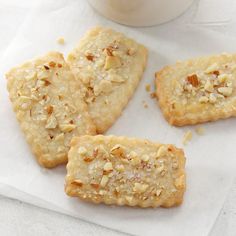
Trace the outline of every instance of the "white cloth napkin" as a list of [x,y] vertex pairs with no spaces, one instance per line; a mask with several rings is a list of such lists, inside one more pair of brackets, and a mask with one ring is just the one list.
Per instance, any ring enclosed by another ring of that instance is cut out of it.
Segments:
[[[156,27],[146,28],[130,28],[113,23],[96,14],[84,1],[44,0],[40,5],[28,18],[0,61],[1,78],[10,67],[51,50],[59,50],[65,53],[69,52],[91,26],[100,25],[108,26],[125,33],[129,36],[146,45],[149,49],[149,56],[148,65],[144,77],[133,98],[121,116],[107,134],[124,135],[145,138],[166,143],[172,143],[182,147],[181,140],[184,132],[189,129],[193,130],[193,139],[185,149],[187,160],[187,189],[184,202],[182,206],[170,209],[144,209],[98,205],[91,204],[67,197],[64,192],[64,177],[66,173],[64,165],[52,170],[46,170],[38,166],[20,130],[11,107],[6,89],[6,83],[4,79],[0,80],[0,133],[0,142],[2,147],[0,151],[0,181],[1,185],[0,193],[7,196],[14,197],[27,202],[61,212],[114,229],[137,235],[193,235],[207,235],[211,228],[222,206],[233,179],[236,161],[234,147],[236,143],[235,135],[236,127],[236,119],[231,119],[205,124],[206,134],[200,137],[194,133],[194,127],[175,128],[166,123],[155,100],[151,100],[145,89],[146,83],[154,84],[154,73],[164,65],[175,63],[176,60],[226,51],[231,52],[236,51],[235,39],[224,36],[215,32],[204,30],[195,26],[185,25],[178,25],[174,22]],[[61,36],[65,37],[66,42],[64,46],[58,45],[55,40]],[[147,102],[149,107],[145,109],[142,103],[143,99]]]

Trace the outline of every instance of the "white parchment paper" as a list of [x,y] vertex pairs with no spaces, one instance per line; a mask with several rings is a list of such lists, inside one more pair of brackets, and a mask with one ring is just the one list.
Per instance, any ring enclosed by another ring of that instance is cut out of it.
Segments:
[[[8,98],[4,74],[10,67],[42,54],[50,50],[59,50],[66,53],[70,51],[88,29],[96,25],[109,26],[124,33],[149,47],[149,58],[147,68],[143,79],[134,96],[121,116],[107,134],[123,135],[135,137],[146,138],[164,143],[172,143],[180,147],[183,134],[188,128],[194,131],[195,127],[175,128],[166,123],[155,101],[151,99],[145,90],[145,86],[148,82],[154,87],[154,73],[165,65],[175,63],[176,60],[197,56],[223,52],[232,52],[236,50],[235,39],[229,38],[217,33],[188,25],[178,25],[173,22],[161,26],[149,28],[130,28],[113,23],[96,14],[84,1],[45,0],[30,16],[0,61],[0,71],[1,75],[0,86],[0,164],[0,193],[12,197],[74,216],[111,228],[132,234],[141,235],[207,235],[211,228],[221,208],[233,180],[236,161],[236,119],[229,119],[212,123],[204,124],[207,133],[203,136],[199,136],[194,133],[193,139],[185,149],[187,160],[187,189],[184,202],[182,206],[170,209],[143,209],[89,204],[66,196],[64,192],[65,165],[51,170],[46,170],[38,166],[20,130]],[[61,36],[65,37],[67,43],[63,46],[56,44],[56,39]],[[148,109],[144,108],[142,103],[143,99],[148,105]]]

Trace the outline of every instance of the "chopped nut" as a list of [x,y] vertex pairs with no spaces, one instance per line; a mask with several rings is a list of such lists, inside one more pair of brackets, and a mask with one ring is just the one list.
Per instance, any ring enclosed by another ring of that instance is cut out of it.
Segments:
[[47,118],[47,122],[45,128],[48,129],[53,129],[57,127],[57,121],[55,117],[56,116],[50,115],[48,119]]
[[205,70],[205,73],[211,73],[215,71],[217,71],[218,67],[219,66],[215,63],[211,65]]
[[90,184],[93,188],[98,189],[99,188],[99,184],[97,183],[90,183]]
[[106,55],[111,56],[113,56],[113,48],[109,47],[107,48],[105,48],[104,51],[106,54]]
[[60,37],[57,39],[57,43],[62,45],[66,42],[65,41],[63,37]]
[[197,87],[199,84],[198,76],[195,74],[187,76],[187,80],[193,87]]
[[55,138],[56,141],[60,141],[64,140],[64,133],[60,133],[62,134],[57,135]]
[[199,98],[199,102],[202,103],[207,103],[209,100],[210,99],[206,96],[202,96]]
[[85,155],[87,153],[87,149],[84,147],[79,147],[78,152],[78,154],[83,155]]
[[152,99],[156,98],[156,94],[157,93],[153,92],[151,94],[150,92],[150,96]]
[[107,175],[103,175],[100,183],[101,185],[101,187],[105,187],[108,182],[109,179]]
[[46,110],[49,115],[51,115],[53,111],[53,106],[50,105],[46,107]]
[[185,176],[183,175],[179,176],[181,177],[176,178],[174,184],[177,189],[179,189],[183,187],[184,186]]
[[82,181],[77,179],[78,180],[74,180],[70,183],[75,185],[77,185],[75,186],[82,187],[83,186],[83,182]]
[[209,98],[209,102],[213,104],[216,103],[217,99],[217,95],[213,93],[210,93]]
[[39,80],[43,80],[48,78],[49,74],[49,72],[44,70],[39,70],[41,71],[37,72],[37,77]]
[[157,157],[159,157],[163,156],[167,153],[167,149],[166,146],[160,146],[157,152]]
[[212,74],[216,75],[214,76],[219,76],[220,74],[221,73],[217,70],[215,71],[212,72]]
[[186,132],[183,137],[182,143],[185,145],[190,141],[191,141],[192,137],[192,133],[190,130]]
[[146,153],[145,155],[142,155],[141,158],[142,161],[147,162],[149,161],[149,157]]
[[84,56],[86,56],[87,60],[92,61],[94,61],[94,55],[90,53],[88,53]]
[[125,199],[129,202],[127,203],[131,204],[133,200],[133,197],[131,196],[125,196]]
[[114,74],[109,76],[109,81],[119,83],[123,83],[125,81],[122,76]]
[[116,145],[111,149],[110,154],[114,156],[123,158],[124,156],[124,151],[123,147],[120,146],[120,145]]
[[112,68],[116,68],[121,66],[121,62],[119,57],[115,56],[117,57],[113,56],[107,56],[105,60],[105,67],[104,65],[105,70],[108,70]]
[[122,165],[117,165],[116,168],[117,171],[122,172],[123,172],[125,168],[124,169],[124,165],[120,164]]
[[104,164],[103,170],[108,171],[108,172],[113,170],[113,167],[111,162],[107,162],[106,164],[105,162],[105,166]]
[[205,84],[204,89],[209,92],[213,92],[214,90],[212,83],[208,80],[207,80]]
[[233,90],[231,87],[220,87],[219,89],[218,87],[218,92],[225,96],[230,96],[232,94]]
[[156,191],[156,195],[157,197],[160,196],[163,190],[161,189],[157,189]]
[[131,160],[131,164],[135,166],[140,164],[141,162],[140,158],[136,156],[137,157],[133,157]]
[[197,127],[195,130],[195,132],[199,135],[203,135],[205,133],[205,129],[202,127]]
[[148,185],[146,184],[135,183],[133,189],[133,191],[138,193],[142,193],[146,191],[148,187]]
[[217,79],[220,83],[224,83],[229,79],[229,75],[225,74],[220,74],[222,75],[219,75]]
[[49,62],[49,66],[53,68],[57,65],[56,64],[54,61],[50,61],[52,62]]
[[64,132],[69,132],[75,129],[76,127],[76,125],[72,124],[61,124],[60,127],[61,131]]
[[145,89],[147,92],[150,92],[151,86],[150,84],[146,84]]
[[135,48],[131,48],[127,50],[127,55],[132,56],[130,55],[134,55],[136,51]]
[[108,94],[107,93],[111,92],[112,88],[112,84],[111,82],[106,80],[102,80],[99,84],[94,86],[94,95],[97,96],[102,93]]
[[87,156],[82,159],[86,162],[90,162],[94,160],[94,157],[88,156]]

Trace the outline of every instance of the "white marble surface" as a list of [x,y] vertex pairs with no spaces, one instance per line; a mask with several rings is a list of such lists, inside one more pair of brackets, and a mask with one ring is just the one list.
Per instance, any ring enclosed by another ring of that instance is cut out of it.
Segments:
[[[0,235],[23,235],[27,236],[42,235],[48,236],[49,235],[96,235],[125,235],[84,221],[43,209],[11,199],[0,197]],[[5,49],[17,31],[35,2],[28,0],[21,1],[13,0],[0,0],[0,28],[2,33],[0,39],[0,55],[3,55]],[[219,236],[223,235],[230,236],[236,235],[236,180],[226,200],[223,208],[212,230],[210,235]],[[223,11],[219,14],[227,14],[225,17],[221,15],[219,19],[224,19],[224,22],[217,22],[217,24],[203,25],[203,27],[208,27],[214,30],[236,37],[236,28],[234,27],[236,22],[236,1],[227,0],[226,2],[231,9]],[[204,9],[196,13],[195,9],[197,8],[198,4],[197,1],[186,14],[180,17],[177,21],[193,24],[196,20],[199,22],[199,15],[205,19],[203,23],[207,21],[206,15],[209,9],[205,9],[206,13],[202,12]],[[213,11],[209,19],[213,19],[214,13]],[[203,1],[207,1],[212,4],[212,0],[200,0]],[[198,18],[194,18],[197,14]],[[15,23],[12,25],[13,19]]]

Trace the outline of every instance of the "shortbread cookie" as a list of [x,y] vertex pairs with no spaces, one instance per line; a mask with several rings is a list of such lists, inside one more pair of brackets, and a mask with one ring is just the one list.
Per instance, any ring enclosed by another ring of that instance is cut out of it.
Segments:
[[159,104],[168,122],[173,125],[180,126],[199,123],[227,118],[236,115],[236,55],[224,54],[219,55],[194,59],[182,62],[179,62],[172,66],[166,66],[160,71],[156,73],[156,79],[157,95],[159,99]]
[[114,122],[119,116],[133,94],[142,76],[146,64],[147,56],[147,49],[133,40],[126,37],[122,34],[106,28],[97,27],[88,32],[85,37],[81,40],[79,44],[68,56],[67,60],[76,78],[82,81],[86,88],[85,96],[85,100],[88,105],[89,112],[96,125],[98,133],[104,133]]
[[183,151],[171,145],[164,145],[150,142],[150,141],[124,137],[106,136],[99,135],[97,136],[86,136],[74,138],[71,143],[71,148],[69,152],[69,160],[67,166],[67,174],[65,191],[70,196],[78,197],[82,199],[96,203],[112,204],[145,207],[170,207],[178,205],[182,203],[185,186],[185,159]]
[[8,88],[10,97],[18,120],[29,144],[37,158],[39,163],[44,166],[50,168],[67,161],[67,154],[69,149],[71,138],[75,136],[87,134],[95,135],[95,127],[89,115],[87,108],[80,93],[80,85],[71,72],[64,60],[62,54],[56,52],[52,52],[42,57],[12,69],[6,76],[8,81]]

